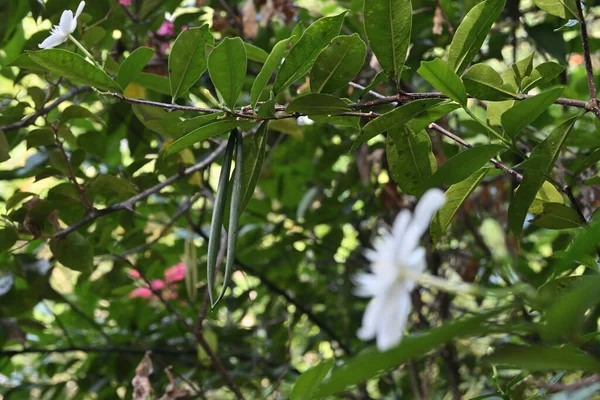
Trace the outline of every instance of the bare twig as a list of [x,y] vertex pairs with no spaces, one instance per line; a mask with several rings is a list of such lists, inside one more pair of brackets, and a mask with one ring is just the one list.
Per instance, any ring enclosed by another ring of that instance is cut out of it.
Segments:
[[583,388],[592,384],[600,382],[600,374],[595,374],[582,379],[581,381],[569,384],[559,383],[548,383],[538,379],[532,376],[531,379],[532,384],[540,388],[546,389],[551,392],[566,391],[571,391]]
[[586,71],[589,90],[589,96],[591,105],[595,108],[594,112],[600,119],[600,112],[598,106],[597,92],[596,90],[592,64],[586,23],[581,2],[581,0],[576,0],[577,9],[578,9],[580,32],[582,43],[583,53]]

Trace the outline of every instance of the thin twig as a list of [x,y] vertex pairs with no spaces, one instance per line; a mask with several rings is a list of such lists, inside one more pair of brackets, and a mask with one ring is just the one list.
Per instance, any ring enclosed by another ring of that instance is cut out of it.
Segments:
[[591,104],[596,107],[596,111],[598,111],[598,103],[597,94],[593,72],[593,68],[592,64],[586,23],[581,2],[581,0],[576,0],[577,9],[578,9],[580,32],[582,43],[583,52],[588,84],[589,90],[589,96]]
[[64,94],[55,99],[52,103],[24,119],[5,126],[0,126],[0,130],[5,132],[13,130],[22,128],[29,125],[33,124],[38,117],[43,116],[47,114],[54,109],[63,102],[69,100],[79,94],[90,91],[92,87],[86,86],[75,88]]

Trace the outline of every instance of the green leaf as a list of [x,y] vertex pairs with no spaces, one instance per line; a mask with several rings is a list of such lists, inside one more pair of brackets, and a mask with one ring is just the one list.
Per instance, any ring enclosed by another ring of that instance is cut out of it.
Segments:
[[50,242],[50,249],[55,258],[64,266],[77,271],[91,271],[93,267],[93,258],[94,254],[92,246],[86,238],[77,232],[72,232],[66,236],[56,239],[52,239]]
[[11,158],[10,157],[9,152],[10,149],[8,143],[2,130],[0,130],[0,163],[6,161]]
[[258,75],[253,82],[250,94],[251,99],[250,103],[254,109],[258,101],[271,76],[280,64],[287,50],[289,44],[293,37],[290,37],[277,43],[272,50]]
[[444,100],[438,99],[424,99],[410,102],[382,115],[366,124],[352,146],[352,150],[356,149],[362,144],[368,141],[379,134],[396,127],[409,123],[411,120],[422,117],[427,114],[428,110],[440,104]]
[[482,361],[489,363],[513,366],[522,369],[534,371],[569,370],[600,371],[600,362],[593,357],[588,355],[573,348],[565,347],[560,348],[556,347],[515,345],[506,345],[497,349],[492,355],[484,357]]
[[417,196],[420,196],[426,188],[426,184],[437,168],[436,160],[431,150],[431,142],[428,133],[424,130],[414,132],[405,126],[394,128],[389,130],[386,148],[386,153],[390,171],[394,180],[403,192]]
[[448,51],[448,65],[459,75],[463,72],[479,51],[494,22],[498,17],[504,8],[505,4],[505,0],[486,0],[473,7],[467,14],[457,29]]
[[514,77],[515,83],[517,88],[521,88],[523,79],[527,77],[532,73],[533,67],[533,60],[536,52],[532,52],[526,57],[518,61],[512,65],[510,69]]
[[541,9],[548,13],[559,17],[565,19],[575,19],[579,20],[579,17],[576,4],[576,0],[534,0],[534,4]]
[[541,86],[550,82],[557,77],[563,72],[565,68],[559,64],[554,62],[546,62],[539,65],[532,71],[531,75],[524,78],[522,82],[523,89],[521,90],[525,93],[538,86]]
[[403,66],[405,62],[410,41],[412,25],[412,5],[411,0],[364,0],[364,15],[365,31],[369,45],[383,69],[397,85],[400,80]]
[[244,157],[242,188],[242,199],[240,209],[240,213],[246,208],[252,197],[259,180],[262,170],[262,166],[266,156],[266,151],[268,127],[268,121],[264,121],[257,130],[256,134],[244,141],[244,149],[245,159]]
[[453,185],[445,192],[446,202],[442,208],[436,212],[431,223],[430,230],[431,239],[434,245],[438,242],[444,232],[450,223],[455,214],[462,204],[479,185],[489,171],[487,168],[482,168],[463,181]]
[[485,322],[497,312],[493,312],[471,318],[463,318],[423,332],[405,337],[397,347],[383,353],[378,351],[375,347],[371,347],[347,360],[340,365],[335,367],[329,377],[323,381],[312,398],[318,399],[330,396],[347,388],[364,382],[388,370],[394,369],[405,362],[423,355],[447,342],[463,337],[471,337],[485,334],[488,330]]
[[578,114],[559,125],[546,139],[533,149],[530,157],[537,159],[539,163],[539,169],[526,169],[523,175],[523,179],[508,209],[508,215],[509,225],[516,238],[520,236],[527,213],[538,191],[542,186],[545,181],[545,176],[549,174],[568,135],[581,114]]
[[435,105],[427,109],[420,113],[409,121],[407,125],[411,130],[416,131],[426,128],[432,123],[440,119],[460,107],[456,102],[446,101]]
[[456,73],[449,67],[447,63],[438,58],[431,61],[422,61],[420,67],[417,72],[437,90],[463,106],[467,104],[467,95],[465,87],[463,83]]
[[120,65],[116,78],[116,82],[124,89],[133,81],[137,78],[154,54],[154,50],[148,47],[142,46],[133,51]]
[[298,113],[310,115],[332,115],[350,111],[352,109],[341,99],[339,97],[327,94],[313,93],[295,99],[286,107],[286,112],[291,113]]
[[501,120],[502,114],[512,107],[515,103],[515,100],[506,100],[508,101],[492,102],[488,102],[487,107],[486,114],[489,125],[496,127],[501,127]]
[[446,161],[431,178],[429,182],[429,187],[437,187],[445,185],[453,185],[462,181],[468,178],[473,174],[484,166],[495,156],[499,153],[506,150],[505,146],[493,144],[490,144],[473,147],[462,151]]
[[205,55],[205,45],[214,45],[214,39],[207,24],[197,28],[190,28],[181,32],[175,41],[172,47],[168,62],[170,87],[173,101],[188,91],[204,72],[207,67],[207,63]]
[[49,128],[43,128],[39,129],[28,132],[26,140],[28,149],[34,147],[46,146],[50,145],[55,144],[55,139],[54,132]]
[[208,114],[200,115],[196,117],[188,119],[185,119],[178,124],[181,131],[185,134],[197,129],[209,123],[213,122],[219,118],[223,118],[224,113],[214,113]]
[[364,63],[366,52],[366,47],[359,35],[356,33],[350,36],[339,36],[333,39],[331,43],[319,54],[311,71],[310,76],[310,83],[311,91],[315,93],[323,92],[328,93],[332,93],[346,86],[360,71]]
[[81,106],[77,105],[71,105],[62,112],[59,120],[61,125],[69,121],[76,119],[81,119],[94,120],[99,123],[104,124],[104,122],[101,117],[87,109]]
[[35,196],[35,193],[27,192],[17,191],[6,201],[5,206],[7,212],[9,211],[23,200],[30,197]]
[[528,210],[529,213],[538,214],[542,213],[544,209],[544,204],[549,203],[555,203],[564,204],[564,200],[561,194],[551,182],[545,181],[544,182],[538,191],[531,205]]
[[208,58],[208,68],[211,79],[217,90],[228,107],[233,110],[241,92],[246,74],[247,64],[246,52],[243,41],[239,37],[235,38],[226,38],[211,52]]
[[17,230],[11,225],[6,225],[4,228],[0,229],[0,253],[8,250],[17,242],[18,238]]
[[535,217],[532,222],[535,225],[547,229],[558,230],[576,228],[581,226],[582,222],[577,212],[570,207],[560,203],[554,203],[551,202],[543,204],[543,212]]
[[47,49],[29,53],[31,60],[53,72],[60,76],[80,83],[85,84],[101,89],[119,92],[122,92],[121,87],[102,70],[89,62],[81,56],[75,53],[60,49]]
[[600,291],[596,289],[600,286],[600,275],[588,275],[583,279],[578,281],[565,293],[557,297],[545,314],[545,323],[540,332],[543,340],[547,342],[554,343],[564,339],[576,339],[581,336],[586,317],[586,311],[600,303]]
[[314,399],[314,394],[317,390],[318,387],[325,378],[334,365],[334,359],[328,359],[330,360],[325,360],[304,372],[297,380],[292,390],[291,396],[291,400],[310,400]]
[[268,58],[269,54],[261,48],[246,42],[244,42],[245,52],[246,50],[247,59],[253,61],[258,62],[264,64]]
[[463,79],[464,84],[468,93],[475,98],[482,100],[497,101],[505,100],[518,97],[511,89],[510,85],[506,85],[500,75],[491,67],[485,64],[475,64],[464,74]]
[[133,83],[137,84],[147,89],[149,89],[161,94],[171,95],[170,82],[167,78],[153,74],[147,73],[142,72],[135,78]]
[[560,258],[553,267],[553,270],[557,273],[567,270],[572,264],[584,256],[596,251],[598,244],[598,239],[600,236],[600,221],[596,221],[587,227],[579,234],[575,238],[563,257]]
[[252,126],[255,122],[253,121],[239,121],[233,118],[228,118],[230,119],[218,120],[204,125],[197,129],[190,132],[173,142],[166,150],[164,156],[167,156],[175,153],[194,144],[215,136],[226,132],[238,127],[244,130]]
[[137,190],[127,181],[119,177],[107,174],[101,174],[96,177],[87,188],[86,194],[90,199],[94,199],[96,196],[100,195],[110,200],[112,197],[127,198],[137,194]]
[[207,288],[212,307],[215,304],[213,296],[216,274],[218,255],[221,243],[222,225],[228,191],[229,179],[236,141],[236,132],[232,131],[229,138],[222,163],[217,190],[214,203],[209,236],[207,259]]
[[179,125],[181,121],[182,112],[178,111],[172,112],[168,112],[161,108],[142,104],[135,104],[131,106],[134,113],[142,124],[149,129],[160,134],[173,138],[178,138],[182,135],[182,130]]
[[304,32],[302,36],[292,48],[285,59],[277,75],[273,88],[274,93],[278,94],[286,89],[310,70],[319,54],[339,33],[344,20],[345,12],[332,17],[323,17],[311,24]]
[[534,121],[554,103],[560,96],[563,93],[564,87],[556,87],[524,100],[518,102],[512,107],[503,113],[501,118],[502,126],[509,137],[513,139],[517,137],[526,127]]

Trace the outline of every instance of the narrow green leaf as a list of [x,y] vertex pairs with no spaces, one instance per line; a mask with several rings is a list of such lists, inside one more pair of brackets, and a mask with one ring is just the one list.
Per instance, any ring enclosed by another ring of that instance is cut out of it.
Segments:
[[134,80],[133,83],[137,84],[147,89],[149,89],[161,94],[171,95],[170,80],[164,77],[153,74],[141,72]]
[[431,61],[422,61],[420,67],[417,72],[437,90],[462,105],[466,105],[467,101],[467,95],[465,87],[463,83],[456,73],[449,67],[447,63],[438,58]]
[[85,84],[101,89],[122,92],[121,87],[102,70],[97,67],[78,54],[60,49],[48,49],[29,53],[29,57],[38,64],[46,68],[50,71],[70,80]]
[[593,357],[570,347],[557,347],[514,345],[506,345],[499,348],[491,355],[483,358],[483,362],[495,364],[508,365],[527,370],[534,371],[567,370],[600,371],[600,362]]
[[499,101],[515,98],[520,98],[512,90],[510,86],[505,84],[501,76],[491,67],[485,64],[475,64],[463,75],[463,81],[467,91],[470,95],[480,100]]
[[364,14],[365,32],[370,46],[383,69],[392,80],[397,84],[400,80],[403,66],[405,62],[410,41],[412,25],[412,5],[411,0],[364,0]]
[[503,113],[501,119],[502,125],[506,133],[510,138],[514,139],[530,124],[549,108],[560,96],[563,93],[564,87],[558,87],[548,90],[530,98],[518,102],[512,107]]
[[250,103],[254,109],[258,101],[271,76],[280,64],[287,50],[289,44],[293,37],[290,37],[277,43],[272,50],[265,62],[261,70],[253,82],[250,94],[251,99]]
[[437,187],[445,185],[454,185],[468,178],[473,174],[484,166],[495,156],[499,153],[506,150],[506,146],[492,144],[473,147],[462,151],[446,161],[431,178],[429,182],[429,187]]
[[236,132],[232,131],[229,138],[224,156],[214,203],[209,236],[207,259],[207,288],[212,307],[215,304],[213,296],[218,255],[221,243],[222,223],[227,199],[229,180],[236,140]]
[[237,240],[239,228],[239,220],[242,210],[241,206],[244,194],[243,189],[244,157],[244,150],[243,138],[238,129],[234,130],[236,145],[236,167],[234,170],[232,181],[232,190],[230,200],[229,217],[227,233],[227,248],[226,263],[222,289],[218,297],[212,305],[214,307],[224,294],[229,283],[235,261]]
[[186,134],[216,120],[219,118],[223,118],[224,113],[214,113],[210,114],[199,115],[199,116],[181,121],[178,125],[179,129],[185,134]]
[[360,71],[364,63],[366,52],[366,47],[359,35],[356,33],[350,36],[339,36],[333,39],[331,43],[319,54],[311,71],[310,76],[310,81],[311,91],[315,93],[323,92],[326,93],[332,93],[346,86]]
[[181,32],[173,44],[168,62],[169,74],[169,79],[173,101],[187,92],[207,69],[207,63],[205,55],[205,45],[214,45],[214,39],[207,24],[197,28],[190,28]]
[[582,222],[576,211],[572,208],[560,203],[549,202],[543,204],[543,212],[535,217],[531,222],[535,225],[547,229],[558,230],[576,228],[581,226]]
[[297,380],[293,388],[291,395],[291,400],[314,400],[314,394],[321,383],[325,378],[335,363],[333,359],[328,360],[325,360],[304,372]]
[[269,54],[261,48],[249,43],[244,42],[245,52],[246,50],[247,59],[253,61],[258,62],[264,64],[268,58]]
[[539,86],[546,84],[550,82],[557,77],[563,72],[565,68],[559,64],[554,62],[546,62],[539,65],[532,71],[531,75],[524,78],[522,82],[523,90],[524,94],[528,92],[532,89]]
[[298,113],[310,115],[332,115],[350,111],[352,109],[341,99],[339,97],[327,94],[313,93],[295,99],[286,107],[286,112],[291,113]]
[[526,57],[522,59],[511,65],[510,70],[513,72],[517,88],[520,88],[522,85],[522,81],[532,73],[533,69],[533,60],[536,52],[532,52]]
[[194,144],[215,136],[226,132],[239,126],[243,131],[251,126],[255,123],[252,121],[239,121],[233,118],[228,118],[230,119],[219,120],[206,124],[197,129],[190,132],[173,142],[166,150],[164,155],[165,157],[175,153]]
[[8,143],[2,130],[0,130],[0,163],[6,161],[11,158],[10,157],[9,152],[10,149]]
[[244,43],[240,37],[234,38],[226,38],[211,52],[208,58],[208,68],[211,79],[217,90],[228,107],[233,110],[241,92],[246,74],[247,66],[247,58]]
[[541,9],[548,13],[559,17],[565,19],[575,19],[579,20],[579,17],[576,4],[576,0],[533,0],[534,4]]
[[133,51],[120,65],[116,78],[116,82],[124,89],[139,75],[150,60],[154,54],[154,50],[148,47],[144,47],[142,46]]
[[480,49],[495,20],[496,20],[504,8],[505,4],[505,0],[486,0],[473,7],[467,14],[457,29],[448,51],[448,64],[459,76],[473,59]]
[[246,208],[252,197],[259,180],[262,170],[262,166],[266,156],[266,151],[268,128],[268,121],[264,121],[258,129],[255,135],[245,140],[243,173],[242,186],[242,199],[240,209],[240,214]]
[[557,273],[565,271],[575,262],[589,254],[596,251],[599,245],[598,240],[600,236],[600,220],[592,223],[579,234],[575,238],[564,256],[559,259],[553,267],[553,270]]
[[416,131],[426,128],[432,123],[437,121],[456,109],[461,107],[457,103],[449,101],[440,103],[429,108],[420,113],[409,121],[407,125],[411,130]]
[[78,271],[91,271],[93,264],[93,256],[94,254],[92,246],[87,239],[77,232],[72,232],[66,236],[56,239],[52,239],[50,242],[50,249],[57,260],[66,267]]
[[437,244],[443,233],[446,229],[457,211],[463,203],[479,185],[489,171],[487,168],[482,168],[463,181],[453,185],[445,192],[446,202],[442,208],[435,213],[430,228],[430,233],[433,244]]
[[444,100],[441,99],[424,99],[410,102],[382,115],[366,124],[352,146],[352,150],[356,149],[362,144],[368,141],[377,135],[395,127],[407,124],[411,120],[422,117],[427,113],[429,109],[438,105]]
[[509,225],[516,238],[520,236],[527,213],[534,200],[537,193],[545,181],[545,176],[549,174],[568,135],[572,129],[575,123],[582,114],[578,114],[559,125],[546,139],[533,149],[530,157],[538,160],[539,165],[539,169],[526,169],[523,175],[523,179],[508,209],[508,215]]
[[274,94],[279,94],[310,70],[319,54],[339,33],[344,20],[345,12],[332,17],[323,17],[316,21],[308,27],[298,41],[292,48],[285,59],[277,75],[273,88]]
[[450,322],[427,331],[405,337],[397,347],[382,353],[377,351],[376,347],[371,347],[343,362],[338,366],[334,367],[332,372],[327,379],[323,381],[312,398],[317,399],[328,397],[347,388],[364,382],[388,370],[394,369],[405,362],[423,355],[449,341],[462,337],[471,337],[485,334],[489,329],[485,324],[496,312],[486,314],[471,318],[465,318]]
[[76,119],[83,119],[94,120],[99,123],[104,124],[103,119],[98,115],[83,107],[79,105],[70,105],[61,113],[59,121],[61,125],[69,121]]
[[566,339],[576,339],[581,336],[584,323],[586,319],[586,311],[600,303],[600,291],[596,289],[600,286],[600,275],[589,275],[576,283],[563,294],[557,297],[545,313],[545,323],[541,329],[540,333],[544,341],[554,343]]
[[426,188],[427,183],[437,168],[435,157],[431,150],[431,142],[428,133],[424,130],[414,132],[405,126],[403,127],[397,127],[389,130],[386,148],[386,153],[390,171],[393,179],[403,192],[417,196],[420,196]]
[[158,107],[140,104],[134,104],[132,107],[133,112],[142,124],[147,128],[162,135],[176,139],[180,137],[183,133],[179,125],[181,121],[182,113],[181,111],[168,112]]

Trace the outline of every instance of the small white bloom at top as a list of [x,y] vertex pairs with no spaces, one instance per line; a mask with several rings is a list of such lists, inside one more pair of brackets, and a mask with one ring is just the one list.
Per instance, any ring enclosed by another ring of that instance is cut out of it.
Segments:
[[296,121],[298,126],[313,125],[314,123],[314,121],[307,116],[301,116],[296,119]]
[[81,13],[85,5],[85,1],[81,1],[74,16],[72,10],[67,10],[62,13],[59,24],[54,26],[51,30],[50,36],[43,41],[38,47],[42,49],[46,49],[55,47],[67,41],[69,35],[77,28],[77,20]]
[[425,249],[419,245],[420,239],[429,226],[434,213],[445,203],[444,193],[438,189],[431,189],[424,194],[415,209],[413,214],[408,210],[401,211],[395,220],[391,233],[386,233],[374,246],[375,250],[367,250],[366,256],[370,263],[371,273],[357,274],[353,279],[356,286],[354,293],[358,296],[371,298],[363,316],[362,325],[356,335],[362,340],[370,340],[376,337],[376,344],[379,351],[389,350],[399,344],[402,339],[411,308],[411,292],[417,284],[415,278],[424,273],[427,267]]

